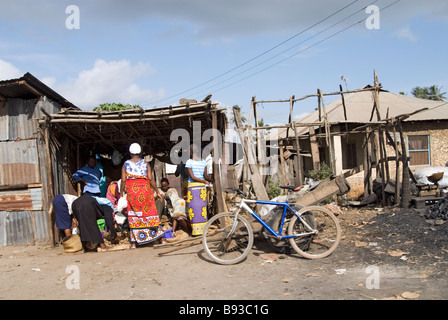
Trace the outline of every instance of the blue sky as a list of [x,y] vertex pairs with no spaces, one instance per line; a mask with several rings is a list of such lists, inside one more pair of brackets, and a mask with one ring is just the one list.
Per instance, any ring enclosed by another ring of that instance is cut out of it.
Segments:
[[[146,108],[176,104],[182,98],[202,100],[208,93],[223,106],[240,105],[248,118],[251,97],[255,96],[259,100],[287,99],[293,95],[299,97],[315,93],[319,87],[324,93],[338,91],[340,83],[349,89],[356,89],[373,83],[373,70],[377,71],[381,84],[389,91],[410,93],[415,86],[439,85],[448,92],[448,38],[448,2],[439,0],[420,1],[414,0],[339,0],[294,1],[290,0],[127,0],[66,1],[44,0],[0,0],[0,80],[15,78],[30,72],[80,108],[90,110],[101,103],[110,102],[138,104]],[[268,124],[287,123],[289,106],[285,104],[265,104],[259,106],[260,117]],[[364,21],[370,17],[363,8],[373,3],[381,9],[394,4],[380,13],[379,29],[369,30]],[[295,104],[294,117],[299,118],[317,107],[316,98]],[[72,15],[65,10],[70,4],[79,7],[79,29],[67,29],[66,22]],[[341,75],[347,79],[346,83],[341,82]],[[335,15],[317,25],[331,14]],[[257,59],[250,60],[271,49]],[[360,21],[348,30],[342,30]],[[333,25],[346,18],[341,24]]]

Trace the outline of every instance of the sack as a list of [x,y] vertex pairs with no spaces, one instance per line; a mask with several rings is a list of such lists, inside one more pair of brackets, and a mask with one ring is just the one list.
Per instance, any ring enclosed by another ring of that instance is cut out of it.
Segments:
[[66,237],[62,240],[62,244],[64,248],[64,252],[68,253],[72,253],[77,252],[82,250],[82,244],[80,236],[77,234],[73,234]]

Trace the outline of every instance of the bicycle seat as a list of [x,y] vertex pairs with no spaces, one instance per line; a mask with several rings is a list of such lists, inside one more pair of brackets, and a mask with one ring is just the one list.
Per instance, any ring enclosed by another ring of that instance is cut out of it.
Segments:
[[279,186],[280,188],[289,190],[295,192],[299,191],[302,187],[303,186]]

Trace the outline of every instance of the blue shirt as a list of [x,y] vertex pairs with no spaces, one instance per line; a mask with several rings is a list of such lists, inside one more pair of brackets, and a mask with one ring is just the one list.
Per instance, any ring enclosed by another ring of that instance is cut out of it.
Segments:
[[102,174],[97,165],[96,164],[93,168],[86,164],[86,165],[77,171],[73,174],[73,178],[78,182],[82,180],[82,179],[86,181],[88,185],[84,186],[83,192],[97,193],[101,192],[99,187],[100,181]]

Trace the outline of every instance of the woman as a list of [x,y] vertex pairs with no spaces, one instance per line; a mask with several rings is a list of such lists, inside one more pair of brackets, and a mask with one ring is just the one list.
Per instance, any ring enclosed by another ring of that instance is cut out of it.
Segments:
[[191,223],[193,237],[194,236],[202,235],[204,227],[208,219],[207,214],[207,188],[210,184],[210,178],[207,172],[207,163],[201,159],[199,146],[193,144],[191,148],[191,159],[187,160],[185,167],[186,167],[189,177],[188,181],[187,204],[187,210]]
[[73,214],[77,221],[79,228],[81,240],[83,242],[83,246],[88,249],[95,249],[100,244],[100,251],[106,251],[111,248],[105,245],[103,237],[98,226],[97,219],[104,219],[113,239],[112,244],[119,244],[119,237],[115,228],[113,220],[113,210],[109,204],[101,204],[98,199],[88,194],[85,194],[73,201],[72,206]]
[[161,178],[161,189],[165,194],[166,206],[170,215],[173,220],[172,228],[174,233],[176,230],[178,225],[185,231],[191,235],[191,227],[190,222],[186,214],[185,205],[185,200],[179,197],[177,190],[174,188],[170,188],[169,184],[169,180],[166,178]]
[[158,197],[163,201],[163,196],[161,195],[153,178],[151,169],[148,163],[140,157],[141,149],[140,144],[132,143],[129,150],[132,158],[123,164],[121,181],[120,196],[123,196],[123,192],[127,192],[128,209],[127,207],[128,220],[130,228],[130,235],[131,249],[136,248],[136,244],[143,245],[159,239],[164,243],[161,225],[155,203],[154,195],[152,189],[156,192]]
[[77,221],[73,215],[72,206],[73,201],[79,197],[68,194],[59,194],[54,197],[53,201],[53,206],[55,214],[55,223],[57,228],[64,231],[64,235],[68,236],[72,234],[72,229],[77,227]]

